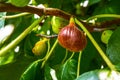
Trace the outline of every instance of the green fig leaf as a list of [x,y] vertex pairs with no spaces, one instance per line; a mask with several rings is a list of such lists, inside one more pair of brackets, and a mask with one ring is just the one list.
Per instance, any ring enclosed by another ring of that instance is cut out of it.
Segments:
[[[0,76],[0,80],[19,80],[20,77],[22,73],[26,70],[27,66],[28,66],[35,60],[33,58],[29,58],[24,56],[19,56],[21,57],[17,57],[16,61],[15,59],[14,62],[8,64],[2,65],[0,65],[0,73],[1,71]],[[14,75],[14,76],[13,77],[13,75]]]
[[71,59],[71,60],[66,61],[62,66],[58,73],[59,73],[58,78],[60,80],[74,80],[76,78],[77,70],[77,62],[76,61]]
[[32,63],[25,71],[21,76],[20,80],[42,80],[42,79],[44,75],[42,73],[42,69],[40,69],[41,65],[41,62],[38,62],[36,61]]
[[119,36],[120,32],[120,28],[117,28],[113,33],[110,38],[108,43],[106,52],[111,61],[115,64],[116,64],[120,63],[120,34]]
[[52,70],[55,70],[53,69],[48,65],[45,65],[45,73],[44,71],[45,79],[48,80],[53,80],[52,77],[54,74],[51,74]]

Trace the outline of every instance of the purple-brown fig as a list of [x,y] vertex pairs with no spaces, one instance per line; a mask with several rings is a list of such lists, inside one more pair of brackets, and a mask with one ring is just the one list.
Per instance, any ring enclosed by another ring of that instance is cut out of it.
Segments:
[[68,25],[61,29],[58,35],[58,41],[61,46],[69,50],[69,51],[78,52],[82,50],[86,47],[87,41],[86,36],[83,31],[82,31],[76,27],[75,23],[70,21],[70,23]]

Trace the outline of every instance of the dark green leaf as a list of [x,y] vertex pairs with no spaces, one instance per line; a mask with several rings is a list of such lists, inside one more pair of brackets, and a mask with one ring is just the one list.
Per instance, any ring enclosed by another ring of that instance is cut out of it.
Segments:
[[115,65],[116,70],[120,72],[120,63],[116,64],[118,65]]
[[[91,5],[95,4],[101,1],[102,0],[88,0],[88,1],[88,4]],[[87,0],[84,0],[86,1],[87,1]]]
[[35,54],[32,53],[32,49],[37,41],[39,41],[39,37],[35,36],[37,34],[33,32],[32,32],[29,34],[28,35],[24,40],[24,53],[28,55],[33,56]]
[[94,4],[98,3],[102,0],[81,0],[81,2],[83,5],[81,6],[87,5],[85,6],[90,6]]
[[16,5],[14,6],[22,7],[28,5],[28,3],[31,1],[29,0],[10,0],[11,4]]
[[9,0],[7,0],[0,0],[0,2],[5,2]]
[[41,66],[41,62],[38,62],[36,61],[32,63],[26,70],[22,75],[20,79],[21,80],[43,80],[44,77],[42,71]]
[[[77,62],[76,61],[71,59],[72,60],[69,60],[65,62],[57,73],[58,73],[57,75],[59,80],[74,80],[76,78],[77,72]],[[60,71],[61,72],[59,72],[59,71]]]
[[[28,66],[28,64],[29,66],[32,61],[33,63],[33,59],[32,58],[28,58],[21,56],[20,55],[18,59],[17,57],[17,60],[12,63],[7,64],[5,65],[1,65],[0,68],[0,80],[19,80],[20,76],[25,70]],[[13,75],[14,75],[14,76],[13,77]]]
[[[29,27],[32,22],[32,16],[31,15],[29,16],[28,14],[27,16],[16,18],[7,20],[7,24],[13,24],[15,27],[14,31],[11,37],[10,36],[10,40],[13,40],[14,39],[19,35],[28,27]],[[32,31],[32,30],[31,29],[31,31]]]
[[[19,17],[18,18],[8,19],[6,20],[6,24],[12,24],[16,27],[17,27],[23,22],[21,21],[25,18]],[[10,15],[16,15],[14,14],[7,14]]]
[[[95,69],[97,69],[101,67],[101,63],[103,66],[104,61],[103,60],[94,46],[88,38],[87,40],[87,45],[82,54],[81,61],[81,68],[80,73],[85,73],[83,72],[89,71]],[[93,32],[92,34],[94,38],[104,51],[104,46],[105,45],[101,44],[102,43],[100,39],[101,33],[99,32]]]
[[[48,62],[49,62],[51,67],[55,67],[53,66],[60,64],[62,61],[65,55],[66,50],[58,44],[57,45],[52,54]],[[52,39],[51,42],[53,41]]]
[[120,12],[119,8],[120,9],[119,5],[118,0],[112,0],[108,2],[106,1],[102,2],[104,3],[99,4],[99,7],[98,5],[93,13],[96,15],[97,14],[109,14],[107,13],[112,14],[119,14]]
[[[67,12],[73,13],[74,11],[74,2],[76,1],[72,0],[34,0],[39,4],[45,4],[49,7],[61,9]],[[66,6],[67,6],[67,7],[66,8]]]
[[120,32],[120,27],[116,29],[111,36],[108,42],[107,51],[106,52],[111,61],[115,64],[116,64],[120,63],[120,34],[119,36]]
[[42,30],[46,35],[47,33],[47,31],[51,29],[51,17],[47,17],[47,18],[43,24],[41,28],[41,32]]
[[47,4],[47,6],[57,8],[61,8],[61,2],[63,1],[59,0],[61,1],[57,0],[34,0],[38,3],[36,4]]
[[52,68],[49,67],[49,65],[45,65],[45,74],[44,72],[45,76],[45,80],[53,80],[51,76],[51,75],[55,75],[54,74],[50,74]]

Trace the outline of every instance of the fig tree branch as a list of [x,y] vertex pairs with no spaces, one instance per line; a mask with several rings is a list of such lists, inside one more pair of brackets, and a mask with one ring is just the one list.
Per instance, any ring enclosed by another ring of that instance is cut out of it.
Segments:
[[66,19],[69,20],[69,19],[72,15],[61,10],[53,8],[41,8],[29,6],[21,7],[17,7],[8,3],[0,3],[0,12],[27,12],[39,15],[39,16],[44,15],[58,16]]
[[[21,7],[17,7],[13,5],[12,5],[9,3],[4,3],[0,2],[0,12],[26,12],[39,15],[40,16],[45,15],[56,16],[61,17],[65,19],[69,20],[71,16],[72,16],[74,15],[65,12],[59,9],[53,8],[41,8],[30,6]],[[84,23],[84,25],[90,32],[97,31],[102,31],[108,29],[114,29],[112,26],[112,28],[108,26],[110,26],[116,24],[120,24],[120,19],[116,19],[114,20],[113,20],[102,22],[99,24],[95,23],[95,25],[92,25],[88,23],[81,20],[80,21],[83,25]]]

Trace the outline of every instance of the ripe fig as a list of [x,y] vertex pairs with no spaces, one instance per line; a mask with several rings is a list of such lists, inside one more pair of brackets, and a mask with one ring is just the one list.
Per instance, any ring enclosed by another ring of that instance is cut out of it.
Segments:
[[68,21],[64,19],[59,17],[53,16],[51,20],[52,29],[54,33],[58,34],[61,28],[62,28],[69,23],[68,22]]
[[104,32],[103,30],[101,37],[101,41],[106,44],[108,44],[108,42],[113,32],[112,30],[105,30]]
[[33,55],[40,56],[44,53],[45,53],[47,45],[46,46],[46,41],[48,40],[44,39],[42,40],[41,40],[37,42],[36,43],[32,50],[32,52],[35,54]]
[[70,22],[68,25],[61,29],[58,35],[58,40],[61,46],[69,50],[69,51],[78,52],[84,49],[87,43],[86,37],[84,33],[82,32],[84,31],[82,31],[76,27],[75,22],[74,24],[74,19],[72,18],[71,17]]

